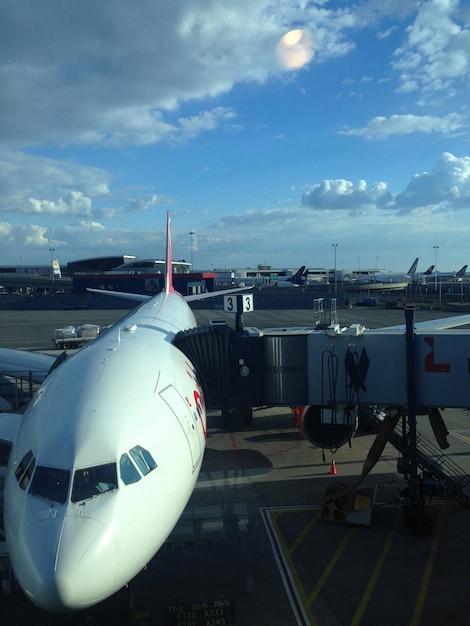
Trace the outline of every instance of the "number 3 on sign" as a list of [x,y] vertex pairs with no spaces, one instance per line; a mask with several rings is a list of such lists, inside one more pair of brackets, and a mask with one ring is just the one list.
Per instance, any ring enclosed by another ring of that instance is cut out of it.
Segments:
[[248,294],[246,295],[228,295],[224,296],[224,312],[232,312],[232,313],[253,311],[253,294]]

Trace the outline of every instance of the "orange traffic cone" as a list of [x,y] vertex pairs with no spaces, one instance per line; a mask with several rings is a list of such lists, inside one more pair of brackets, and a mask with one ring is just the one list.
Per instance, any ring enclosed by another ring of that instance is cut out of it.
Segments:
[[332,475],[336,475],[337,473],[335,462],[336,461],[332,460],[331,466],[330,468],[330,472],[328,472]]

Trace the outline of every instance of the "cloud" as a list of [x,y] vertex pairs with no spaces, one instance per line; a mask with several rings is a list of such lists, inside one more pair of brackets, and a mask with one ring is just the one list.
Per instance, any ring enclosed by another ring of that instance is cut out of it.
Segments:
[[14,264],[16,259],[18,264],[38,264],[42,258],[45,265],[49,260],[49,248],[54,246],[56,255],[60,262],[64,264],[69,261],[94,256],[103,256],[128,253],[151,257],[159,254],[164,255],[164,232],[153,232],[148,230],[116,228],[110,228],[95,220],[80,220],[72,224],[44,226],[33,224],[22,225],[5,222],[0,222],[0,264]]
[[7,262],[12,264],[12,258],[18,258],[24,250],[29,252],[30,249],[37,251],[42,248],[47,248],[50,244],[47,235],[47,228],[45,227],[33,224],[25,225],[15,225],[4,222],[0,222],[0,247],[9,252],[4,258],[3,262]]
[[[196,266],[208,268],[227,264],[226,258],[235,266],[253,265],[274,257],[279,265],[293,266],[289,259],[294,258],[301,264],[312,256],[312,245],[316,256],[318,243],[328,239],[339,242],[344,251],[347,241],[352,250],[357,244],[359,232],[361,249],[377,249],[378,234],[389,249],[396,238],[395,248],[413,246],[413,239],[433,238],[444,245],[445,238],[468,238],[468,229],[458,212],[470,208],[470,156],[459,157],[445,151],[429,171],[413,175],[405,188],[394,196],[385,181],[369,184],[362,179],[354,183],[345,179],[326,179],[312,185],[302,196],[297,204],[259,210],[249,210],[223,217],[210,224],[198,226],[193,242]],[[160,226],[155,230],[147,228],[119,228],[108,226],[95,219],[82,219],[72,224],[55,223],[48,227],[34,223],[34,215],[30,224],[0,223],[0,264],[22,256],[25,262],[36,263],[52,245],[62,262],[84,257],[127,253],[147,257],[164,256],[164,232]],[[190,258],[189,228],[178,228],[178,220],[173,221],[173,246],[175,258]],[[128,202],[136,211],[158,206],[160,198],[157,194],[141,194]],[[295,249],[286,244],[286,238],[295,242]],[[79,205],[83,198],[76,194],[75,200]]]
[[37,214],[45,214],[53,216],[65,215],[70,216],[87,216],[91,215],[91,207],[92,203],[90,198],[84,196],[82,192],[78,191],[71,191],[67,196],[59,198],[57,201],[40,200],[33,198],[28,199],[29,206],[33,209],[30,211],[26,208],[23,212]]
[[451,95],[454,81],[468,81],[470,61],[470,30],[466,24],[464,10],[460,9],[458,0],[429,0],[419,3],[414,23],[407,28],[407,38],[403,45],[395,51],[392,67],[399,73],[401,91],[408,92],[419,90],[430,92],[447,90],[447,96]]
[[394,207],[404,213],[421,209],[447,211],[465,209],[470,209],[470,156],[458,158],[447,152],[441,155],[431,172],[426,172],[413,176],[406,189],[395,197]]
[[[3,192],[0,198],[0,214],[10,214],[18,216],[48,216],[66,218],[93,217],[110,219],[126,211],[133,213],[144,211],[156,205],[169,203],[167,199],[162,195],[150,192],[129,197],[128,190],[115,189],[111,192],[110,187],[114,177],[104,169],[77,164],[76,162],[49,158],[28,154],[23,151],[0,149],[0,184]],[[115,205],[102,207],[103,200]]]
[[355,184],[345,179],[323,180],[302,196],[302,204],[317,211],[346,211],[352,214],[363,213],[376,215],[380,211],[390,214],[409,214],[413,212],[430,215],[438,211],[457,211],[463,209],[470,209],[470,156],[457,157],[445,151],[437,161],[431,171],[413,175],[406,188],[394,196],[387,188],[387,184],[383,181],[369,186],[362,180]]
[[337,179],[333,180],[324,180],[320,183],[313,186],[311,190],[303,194],[302,199],[302,204],[316,210],[345,210],[356,212],[372,208],[383,208],[388,206],[392,200],[392,195],[387,189],[386,183],[382,182],[376,183],[368,187],[366,181],[361,180],[355,185],[350,181],[342,179]]
[[127,207],[127,212],[136,212],[145,211],[163,202],[162,198],[156,194],[152,194],[145,196],[140,196],[130,201]]
[[415,115],[411,114],[393,115],[389,118],[383,117],[376,117],[369,121],[364,128],[346,129],[339,132],[339,134],[351,136],[361,136],[367,139],[385,139],[394,135],[408,135],[414,133],[440,133],[446,135],[451,135],[469,125],[462,116],[454,113],[452,113],[444,117],[424,115]]
[[223,123],[234,119],[236,115],[232,110],[226,107],[217,107],[211,111],[205,111],[201,112],[197,115],[186,118],[179,118],[178,123],[183,139],[193,138],[201,133],[213,130]]
[[262,82],[288,71],[279,66],[274,53],[277,42],[286,33],[286,24],[298,24],[313,36],[317,63],[347,54],[355,45],[349,38],[352,31],[365,25],[365,18],[355,13],[354,7],[331,10],[322,2],[308,4],[275,0],[241,0],[228,4],[213,0],[182,0],[178,2],[158,2],[142,0],[138,3],[120,3],[118,12],[113,3],[82,0],[79,6],[72,2],[39,4],[30,0],[19,0],[3,5],[0,38],[0,111],[0,135],[10,147],[22,147],[47,143],[59,145],[147,145],[179,136],[192,137],[230,119],[234,112],[218,108],[201,112],[199,116],[172,120],[172,114],[182,103],[216,97],[228,93],[238,82]]
[[11,150],[0,150],[0,183],[2,190],[0,198],[0,214],[12,213],[17,214],[86,215],[91,214],[91,198],[109,195],[110,174],[99,168],[81,165],[71,161],[62,161]]

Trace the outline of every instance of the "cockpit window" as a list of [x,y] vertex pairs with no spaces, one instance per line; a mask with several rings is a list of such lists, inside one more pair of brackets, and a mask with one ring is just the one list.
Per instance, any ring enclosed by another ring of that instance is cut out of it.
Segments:
[[32,451],[28,451],[23,458],[16,469],[15,474],[20,486],[24,490],[26,490],[30,482],[33,471],[34,470],[35,462]]
[[40,466],[36,467],[31,485],[30,493],[58,503],[66,503],[70,481],[70,470]]
[[122,454],[120,461],[120,472],[121,478],[126,485],[134,483],[140,480],[141,476],[127,454]]
[[74,476],[71,500],[75,502],[92,498],[105,492],[113,490],[117,488],[117,475],[116,462],[102,465],[76,470]]
[[150,453],[145,449],[140,446],[136,446],[130,450],[130,454],[135,462],[141,473],[145,476],[156,467],[156,463]]

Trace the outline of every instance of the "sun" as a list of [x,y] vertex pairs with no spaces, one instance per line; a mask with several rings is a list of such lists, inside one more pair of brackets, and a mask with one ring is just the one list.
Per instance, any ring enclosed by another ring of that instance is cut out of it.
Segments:
[[276,55],[281,64],[290,69],[297,69],[307,64],[313,58],[314,52],[313,40],[309,33],[301,29],[295,29],[288,32],[281,38],[276,47]]

